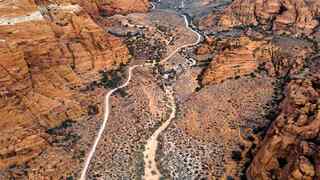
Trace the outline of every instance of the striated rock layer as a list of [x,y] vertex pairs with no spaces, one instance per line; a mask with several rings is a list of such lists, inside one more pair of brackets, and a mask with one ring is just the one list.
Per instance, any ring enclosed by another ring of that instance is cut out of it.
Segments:
[[[97,93],[89,92],[86,86],[91,82],[100,78],[98,71],[115,69],[129,61],[129,53],[127,47],[117,38],[107,33],[91,18],[99,14],[99,9],[104,8],[103,2],[62,0],[51,1],[39,0],[23,0],[17,1],[5,0],[0,2],[0,118],[0,172],[7,172],[8,168],[21,167],[25,169],[24,175],[32,179],[41,179],[45,178],[64,179],[72,174],[79,164],[79,160],[72,157],[72,153],[53,145],[50,141],[50,136],[46,130],[60,126],[67,120],[74,121],[79,121],[88,115],[88,108],[96,105],[101,98]],[[147,11],[147,1],[131,1],[137,4],[142,3],[141,7],[122,7],[123,3],[112,1],[111,5],[115,13],[126,13],[136,11]],[[0,173],[0,178],[21,177],[21,174],[11,171],[7,173]]]
[[[284,84],[283,97],[279,106],[279,112],[271,115],[273,121],[264,138],[252,152],[253,159],[246,173],[248,179],[320,179],[319,134],[320,127],[319,104],[319,81],[319,65],[320,60],[318,56],[311,56],[317,49],[316,42],[309,39],[318,36],[320,1],[292,0],[236,0],[223,11],[212,13],[218,16],[210,15],[198,22],[201,28],[212,28],[216,30],[233,30],[240,27],[245,29],[245,37],[233,38],[231,42],[225,40],[223,48],[216,50],[216,55],[204,73],[202,79],[202,85],[218,83],[228,79],[250,74],[257,71],[264,71],[269,75],[282,80]],[[255,33],[251,28],[258,30],[263,34]],[[296,39],[297,35],[304,38]],[[284,34],[289,35],[284,38]]]
[[201,83],[205,85],[214,83],[218,83],[229,78],[239,77],[245,75],[252,73],[258,68],[259,64],[266,60],[270,60],[271,57],[270,54],[265,54],[269,57],[259,58],[258,53],[261,53],[262,49],[267,51],[271,49],[270,43],[269,45],[267,41],[261,40],[263,41],[254,41],[245,36],[242,37],[228,40],[225,42],[223,44],[222,50],[220,50],[211,62],[209,66],[206,70]]
[[272,37],[264,37],[256,38],[261,35],[253,33],[249,30],[238,37],[228,37],[221,40],[217,40],[215,47],[216,54],[203,74],[201,81],[202,85],[215,84],[228,79],[237,78],[246,75],[252,75],[257,72],[262,70],[272,77],[283,77],[289,74],[293,74],[299,71],[303,67],[306,56],[307,57],[311,54],[312,50],[313,44],[306,41],[287,37],[282,37],[278,36]]
[[[237,35],[208,37],[204,44],[196,50],[197,55],[212,54],[214,57],[199,79],[200,79],[202,88],[191,96],[180,108],[181,114],[163,136],[163,145],[162,150],[164,154],[159,155],[162,159],[162,166],[169,175],[181,178],[196,177],[237,178],[243,175],[243,171],[251,160],[250,157],[261,139],[257,133],[263,128],[268,126],[272,120],[268,114],[275,111],[275,100],[281,90],[278,85],[287,78],[295,75],[303,70],[307,59],[313,52],[315,47],[309,41],[289,37],[273,36],[266,36],[249,29]],[[173,154],[171,148],[176,148]],[[169,136],[174,134],[176,139]],[[259,167],[255,169],[259,173]],[[184,155],[180,154],[186,154],[186,160]]]
[[134,12],[144,12],[148,11],[149,7],[149,0],[97,0],[98,5],[100,12],[104,15],[108,15],[108,16],[116,14],[126,14]]
[[320,96],[320,73],[319,69],[320,61],[319,57],[312,60],[310,65],[310,69],[298,76],[293,76],[292,79],[285,88],[285,97],[280,106],[281,111],[274,122],[269,129],[266,136],[260,146],[259,150],[253,160],[247,172],[247,177],[250,179],[271,179],[271,177],[276,177],[279,179],[320,179],[320,145],[319,143],[320,137],[319,133],[320,129]]
[[204,27],[216,27],[217,30],[228,30],[235,27],[248,26],[256,26],[268,31],[271,30],[279,34],[309,35],[314,33],[319,25],[319,19],[317,18],[320,14],[320,2],[317,0],[235,0],[225,9],[222,12],[214,13],[204,18],[200,21],[200,25]]

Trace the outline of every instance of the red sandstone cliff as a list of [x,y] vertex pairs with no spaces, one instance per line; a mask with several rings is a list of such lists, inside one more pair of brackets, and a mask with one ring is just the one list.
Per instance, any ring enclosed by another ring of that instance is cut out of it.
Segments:
[[250,30],[239,37],[226,38],[222,40],[217,41],[215,45],[216,47],[216,54],[203,75],[201,83],[204,85],[219,83],[225,80],[251,74],[263,69],[267,72],[269,76],[276,77],[282,77],[288,74],[293,74],[302,69],[306,59],[312,52],[312,44],[292,38],[276,37],[271,38],[265,37],[257,38],[257,34],[250,34]]
[[[32,179],[55,178],[64,178],[72,173],[79,163],[67,152],[54,146],[48,141],[49,137],[45,130],[61,125],[66,120],[79,121],[88,115],[88,107],[97,103],[99,98],[97,93],[87,93],[82,91],[87,84],[99,78],[98,71],[115,69],[121,64],[128,63],[128,49],[119,39],[105,32],[103,28],[96,24],[90,16],[99,15],[99,9],[106,7],[102,4],[91,1],[77,1],[61,0],[54,1],[28,0],[14,1],[6,0],[0,2],[0,135],[0,171],[19,165],[25,165],[31,168],[25,175]],[[136,11],[143,11],[147,9],[147,1],[140,1],[144,7],[122,7],[123,3],[114,2],[109,4],[111,9],[116,8],[115,13],[126,13]]]
[[285,97],[280,106],[281,111],[269,129],[265,138],[260,144],[260,147],[247,172],[247,177],[250,179],[271,179],[271,177],[277,177],[277,179],[319,179],[320,175],[320,148],[319,141],[320,137],[319,133],[320,129],[320,101],[319,103],[320,95],[320,84],[319,57],[312,60],[311,70],[305,74],[294,77],[286,87],[285,90]]
[[[272,40],[261,39],[251,36],[250,41],[245,38],[236,39],[226,44],[225,48],[218,50],[216,56],[204,74],[202,84],[218,83],[226,79],[248,74],[259,69],[266,70],[268,74],[279,78],[283,77],[288,80],[282,93],[284,97],[279,106],[279,114],[273,114],[275,118],[266,135],[259,144],[246,175],[248,179],[320,179],[320,154],[319,133],[320,129],[319,102],[320,96],[319,65],[320,60],[318,56],[310,58],[311,54],[314,54],[317,47],[307,46],[304,42],[311,44],[316,43],[307,40],[295,39],[296,35],[302,37],[306,36],[310,37],[317,36],[316,32],[319,25],[320,7],[319,1],[315,0],[308,1],[304,0],[236,0],[224,10],[218,13],[216,18],[212,15],[199,21],[201,26],[222,30],[229,30],[236,27],[242,27],[255,26],[264,32],[269,31],[269,35],[264,34],[265,37],[270,36]],[[287,34],[291,38],[276,36],[274,34]]]
[[124,14],[126,14],[134,12],[144,12],[148,11],[149,7],[149,0],[98,0],[97,3],[98,3],[98,7],[101,13],[102,13],[105,15]]
[[249,0],[235,0],[228,7],[218,14],[212,14],[201,20],[199,25],[206,27],[218,26],[218,30],[227,30],[235,27],[246,26],[257,26],[267,31],[271,30],[279,34],[309,35],[313,33],[319,25],[319,21],[317,18],[320,14],[320,2],[316,0]]

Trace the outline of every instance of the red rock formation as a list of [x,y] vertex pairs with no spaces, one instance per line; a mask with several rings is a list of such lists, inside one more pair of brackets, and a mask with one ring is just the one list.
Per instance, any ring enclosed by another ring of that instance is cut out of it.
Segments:
[[[97,15],[100,4],[94,2],[61,0],[53,1],[28,0],[14,1],[1,1],[0,12],[0,116],[0,172],[10,167],[26,163],[35,170],[26,174],[31,178],[39,179],[52,177],[59,178],[71,173],[76,166],[76,160],[72,160],[72,156],[63,150],[52,146],[48,141],[47,129],[59,126],[64,121],[69,119],[77,121],[88,115],[87,108],[92,104],[96,104],[98,97],[92,93],[81,93],[81,88],[92,81],[97,79],[99,70],[108,70],[117,68],[121,64],[128,63],[128,51],[126,46],[117,38],[105,32],[103,28],[97,25],[88,14]],[[131,12],[137,10],[131,5],[128,11],[125,6],[120,12]],[[57,167],[60,163],[73,164],[62,168]],[[54,159],[61,156],[59,163],[49,159]],[[36,163],[41,161],[48,162],[43,166]],[[115,7],[123,5],[116,2]],[[78,6],[77,2],[85,8]],[[48,152],[48,156],[43,155]],[[15,10],[11,11],[14,6]]]
[[212,51],[210,46],[208,44],[204,44],[202,45],[196,49],[196,54],[199,55],[203,55],[208,54]]
[[[310,71],[301,72],[307,64],[306,59],[312,51],[311,46],[300,40],[288,38],[272,38],[270,51],[267,51],[270,56],[264,56],[256,55],[259,51],[255,48],[252,50],[244,49],[243,45],[237,48],[220,52],[217,57],[216,62],[213,62],[205,75],[213,72],[215,78],[205,77],[204,83],[213,82],[217,79],[222,79],[234,73],[233,68],[228,68],[228,66],[238,65],[238,62],[245,61],[246,64],[251,61],[255,66],[245,69],[252,71],[257,67],[266,70],[271,75],[278,77],[285,77],[292,80],[286,86],[284,93],[284,99],[279,107],[280,112],[269,129],[263,141],[259,143],[258,150],[247,172],[247,179],[320,179],[319,136],[320,126],[319,105],[319,97],[320,93],[319,88],[319,58],[314,58],[308,66]],[[293,35],[312,35],[319,23],[317,17],[319,17],[319,1],[289,0],[272,0],[268,1],[258,0],[236,0],[222,13],[216,22],[222,29],[226,30],[238,26],[256,26],[261,27],[266,30],[271,30],[280,34],[285,33]],[[260,57],[271,57],[264,58],[263,64],[259,63]],[[249,67],[242,64],[239,67]],[[207,18],[204,22],[210,22]],[[232,56],[227,56],[230,52]],[[241,57],[243,51],[244,56]],[[250,56],[254,52],[255,55]]]
[[98,5],[100,12],[104,14],[104,15],[108,15],[108,16],[116,14],[126,14],[134,12],[147,12],[149,8],[149,0],[98,0]]
[[305,58],[312,52],[312,44],[307,42],[289,38],[274,38],[271,40],[267,40],[268,38],[259,39],[251,37],[249,37],[256,33],[249,31],[245,35],[238,38],[227,38],[217,43],[217,54],[211,62],[203,75],[202,80],[203,85],[218,83],[230,78],[238,77],[252,73],[258,70],[264,70],[271,76],[283,77],[288,74],[293,74],[299,71],[303,67]]
[[208,27],[218,25],[218,30],[227,30],[234,27],[243,26],[258,26],[266,30],[272,30],[280,34],[284,33],[298,35],[304,34],[309,35],[313,33],[319,24],[317,17],[320,15],[320,2],[316,0],[253,0],[235,0],[222,12],[218,14],[212,14],[201,20],[200,25]]
[[[232,39],[226,42],[222,51],[218,53],[218,55],[213,59],[208,68],[205,72],[203,76],[202,84],[206,85],[207,84],[217,83],[222,81],[226,79],[249,74],[253,72],[258,68],[259,64],[259,60],[264,60],[262,59],[257,59],[256,57],[257,50],[267,49],[268,45],[266,41],[253,41],[246,37],[241,37],[238,39]],[[270,55],[266,58],[270,59]]]
[[308,74],[303,74],[294,78],[286,87],[285,94],[285,98],[281,104],[281,111],[277,118],[269,129],[266,136],[260,146],[259,150],[256,155],[247,172],[247,177],[250,179],[270,179],[274,177],[278,179],[320,179],[320,147],[319,143],[320,135],[319,136],[320,128],[320,101],[320,76],[319,65],[320,60],[319,58],[310,66],[311,70]]

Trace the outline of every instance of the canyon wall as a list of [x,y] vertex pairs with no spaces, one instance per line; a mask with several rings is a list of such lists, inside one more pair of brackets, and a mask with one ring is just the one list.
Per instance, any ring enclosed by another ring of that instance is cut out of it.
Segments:
[[303,35],[310,35],[318,30],[319,23],[318,18],[319,16],[320,2],[316,0],[306,1],[308,0],[235,0],[227,7],[218,13],[213,13],[200,20],[199,24],[204,28],[214,27],[215,30],[222,31],[229,30],[233,28],[250,27],[257,27],[262,29],[266,32],[273,32],[277,34],[283,34],[300,36]]
[[217,11],[199,20],[199,27],[208,31],[227,31],[236,32],[235,30],[243,32],[241,36],[236,38],[232,37],[230,41],[222,40],[215,42],[223,44],[223,48],[215,50],[216,55],[204,73],[201,81],[202,85],[215,84],[230,79],[246,75],[254,75],[253,72],[263,72],[267,75],[276,78],[280,82],[282,99],[278,105],[278,111],[270,114],[272,123],[263,137],[252,152],[253,159],[246,173],[247,179],[320,179],[320,156],[319,131],[320,127],[319,104],[320,87],[319,74],[319,64],[320,60],[318,55],[320,4],[317,0],[308,1],[304,0],[235,0],[223,10]]
[[[72,158],[72,153],[52,145],[48,130],[60,126],[66,121],[80,121],[89,116],[88,108],[96,104],[103,99],[102,93],[88,91],[88,85],[92,82],[100,79],[99,71],[116,69],[122,64],[129,63],[129,53],[126,45],[122,43],[120,39],[105,32],[104,28],[98,25],[95,20],[100,18],[101,10],[106,6],[98,2],[92,1],[55,0],[57,1],[27,0],[16,1],[6,0],[0,2],[0,118],[0,171],[19,166],[24,166],[28,167],[24,175],[32,179],[55,178],[65,178],[72,173],[79,165],[79,160]],[[142,12],[148,9],[147,1],[134,1],[138,4],[143,3],[137,10],[133,5],[128,9],[116,1],[112,1],[107,9],[117,9],[114,13],[125,13],[137,11]],[[14,173],[9,176],[14,177]]]

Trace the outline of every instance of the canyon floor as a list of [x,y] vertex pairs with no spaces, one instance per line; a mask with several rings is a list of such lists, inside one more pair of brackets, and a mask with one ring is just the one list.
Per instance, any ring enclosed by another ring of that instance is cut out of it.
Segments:
[[18,2],[6,0],[0,2],[0,179],[37,179],[124,180],[138,179],[151,180],[166,179],[183,180],[246,179],[255,180],[288,179],[307,180],[320,179],[320,64],[320,3],[316,0],[158,0],[123,0],[107,2],[74,0],[22,0]]

